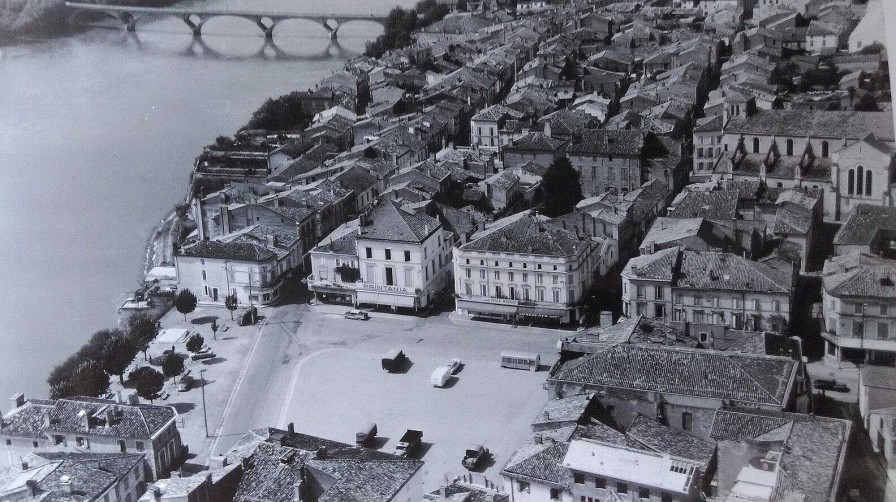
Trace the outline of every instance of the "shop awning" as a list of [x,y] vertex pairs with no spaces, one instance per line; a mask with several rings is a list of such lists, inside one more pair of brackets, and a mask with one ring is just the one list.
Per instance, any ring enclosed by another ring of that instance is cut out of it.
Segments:
[[516,314],[520,307],[514,305],[498,304],[478,302],[463,300],[457,300],[457,308],[476,312],[498,314]]
[[541,317],[560,318],[564,316],[566,310],[560,310],[547,308],[533,307],[521,307],[518,314],[522,315],[536,317]]

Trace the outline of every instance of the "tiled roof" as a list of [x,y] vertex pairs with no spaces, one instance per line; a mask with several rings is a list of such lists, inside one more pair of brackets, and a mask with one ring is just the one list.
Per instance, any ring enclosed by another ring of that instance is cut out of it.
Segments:
[[642,241],[644,243],[664,244],[691,237],[697,237],[704,225],[704,218],[682,218],[658,217],[654,222],[647,234]]
[[699,344],[696,339],[687,335],[681,330],[673,326],[664,324],[649,318],[641,316],[620,319],[617,323],[612,325],[586,329],[575,335],[566,337],[566,341],[582,343],[626,343],[689,347],[695,347]]
[[530,133],[513,141],[512,144],[506,146],[505,151],[509,150],[528,151],[553,152],[560,148],[565,142],[561,140],[552,138],[542,133]]
[[763,264],[730,253],[683,251],[679,273],[676,279],[676,285],[681,288],[769,292],[776,293],[789,293],[792,287],[792,277],[788,274]]
[[496,122],[505,118],[513,118],[518,119],[523,117],[523,114],[515,110],[499,104],[485,108],[473,116],[471,120],[482,121],[492,121]]
[[631,440],[631,445],[660,453],[664,453],[698,462],[702,464],[704,472],[711,461],[715,452],[715,444],[701,439],[687,432],[671,428],[660,424],[654,420],[638,414],[625,433],[627,439]]
[[877,206],[865,204],[858,204],[849,215],[836,235],[834,241],[834,245],[857,245],[870,246],[879,230],[891,230],[896,231],[896,207]]
[[673,208],[668,215],[672,218],[694,218],[711,217],[717,219],[733,219],[737,217],[738,195],[738,190],[715,190],[711,191],[690,191],[680,194],[673,203]]
[[707,118],[698,118],[693,132],[721,132],[723,125],[722,116],[714,116]]
[[749,117],[734,116],[729,119],[725,129],[725,133],[752,135],[772,135],[782,137],[804,137],[808,136],[838,139],[849,138],[858,140],[870,133],[885,141],[894,141],[894,131],[892,115],[888,112],[824,111],[800,110],[761,110]]
[[645,141],[643,131],[628,130],[588,129],[583,132],[581,140],[571,145],[567,150],[568,154],[578,154],[591,155],[595,154],[608,155],[620,155],[637,156],[641,154]]
[[861,368],[861,383],[866,386],[879,387],[889,389],[896,389],[896,368],[883,366],[866,365]]
[[555,399],[550,399],[535,418],[531,424],[545,424],[559,422],[576,422],[581,419],[590,402],[590,397],[582,394]]
[[565,442],[555,442],[549,439],[543,439],[544,442],[540,444],[536,443],[525,445],[518,450],[501,471],[503,475],[519,479],[530,480],[535,480],[542,484],[554,487],[564,487],[568,471],[560,465],[567,452],[569,444]]
[[892,300],[896,299],[896,260],[885,260],[881,259],[875,264],[862,265],[839,272],[824,274],[823,279],[824,290],[830,295],[836,297],[851,297],[874,298]]
[[720,352],[708,350],[616,344],[590,355],[564,363],[548,380],[577,383],[592,386],[603,386],[634,389],[715,399],[728,399],[736,401],[777,406],[785,405],[796,363],[789,358]]
[[[126,438],[148,439],[158,432],[177,416],[173,407],[141,404],[131,405],[109,400],[84,397],[73,397],[54,401],[28,400],[24,406],[12,411],[3,417],[3,427],[0,431],[0,435],[37,438],[46,436],[46,432],[76,432],[102,436]],[[89,432],[85,428],[86,417],[80,416],[85,409],[91,424]],[[113,419],[112,425],[107,423],[107,411],[111,412]]]
[[421,461],[407,459],[369,449],[298,433],[289,434],[276,428],[249,432],[228,454],[238,456],[247,455],[250,467],[242,475],[234,502],[293,502],[295,494],[295,485],[302,481],[309,490],[313,491],[317,502],[363,502],[390,501],[423,465]]
[[244,242],[225,242],[214,240],[200,240],[193,244],[182,247],[178,254],[182,256],[207,258],[212,259],[224,259],[238,261],[245,261],[260,262],[270,260],[276,258],[276,253],[259,244]]
[[769,432],[795,420],[817,420],[816,416],[747,407],[727,407],[716,410],[710,435],[716,441],[729,440],[753,439]]
[[526,215],[509,224],[490,232],[484,232],[477,238],[461,247],[462,251],[494,252],[546,256],[565,257],[575,255],[584,244],[583,240],[579,239],[574,232],[543,222],[534,216]]
[[24,460],[29,464],[27,469],[14,468],[0,482],[0,493],[13,497],[5,500],[24,500],[15,497],[13,493],[27,488],[29,481],[36,483],[39,500],[49,502],[75,502],[100,500],[103,494],[131,472],[137,464],[144,461],[144,454],[98,453],[36,453],[27,455]]
[[371,187],[376,186],[378,182],[378,178],[365,169],[358,166],[354,166],[336,177],[336,181],[342,186],[350,190],[356,194],[361,194]]
[[370,222],[361,226],[361,232],[358,238],[365,239],[420,243],[442,226],[437,219],[422,213],[412,213],[401,209],[398,203],[392,200],[386,199],[376,204],[365,219]]
[[634,273],[636,277],[641,279],[672,280],[675,265],[678,259],[679,248],[669,248],[650,255],[635,257],[629,260],[625,266],[624,271]]

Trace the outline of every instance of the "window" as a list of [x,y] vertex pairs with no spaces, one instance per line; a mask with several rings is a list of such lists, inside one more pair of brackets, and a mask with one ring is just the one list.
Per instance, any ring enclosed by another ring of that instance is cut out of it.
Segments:
[[76,437],[76,444],[78,447],[82,447],[89,448],[89,445],[87,440],[83,437]]
[[536,283],[541,284],[543,283],[543,275],[539,273],[540,274],[536,274]]
[[638,302],[636,305],[636,315],[641,316],[643,316],[645,311],[646,305],[645,303]]
[[857,314],[864,314],[864,304],[863,304],[858,303],[854,304],[854,313]]
[[883,315],[888,315],[888,306],[885,304],[881,304],[880,307],[880,314]]
[[553,282],[551,282],[555,285],[559,283],[559,278],[557,274],[553,274],[552,279]]
[[737,309],[741,308],[740,301],[740,299],[739,298],[735,298],[733,299],[732,300],[732,307],[736,309]]
[[560,290],[556,289],[554,289],[552,293],[553,293],[553,302],[557,303],[560,302]]
[[661,320],[665,318],[665,306],[661,304],[655,304],[654,307],[655,309],[654,314],[654,318],[656,319]]
[[203,270],[201,272],[202,279],[203,281],[207,280],[206,272],[207,271]]
[[[405,250],[404,253],[404,261],[406,262],[410,262],[411,260],[411,254],[409,250]],[[469,260],[466,261],[469,263]]]
[[53,441],[55,445],[63,444],[65,441],[65,437],[61,435],[54,435],[53,437]]
[[468,282],[466,283],[465,284],[465,293],[468,295],[472,295],[472,284]]
[[649,499],[650,497],[650,493],[649,489],[645,488],[639,488],[638,493],[638,497],[641,499]]
[[5,442],[6,446],[11,446],[11,444],[12,444],[10,439],[6,439]]
[[616,488],[617,493],[622,494],[627,494],[628,492],[628,487],[627,483],[617,482],[617,490]]
[[829,145],[827,141],[822,141],[821,146],[821,156],[826,159],[829,155]]
[[664,492],[661,495],[661,502],[673,502],[673,498],[672,494],[671,494]]
[[637,298],[641,299],[646,298],[646,287],[643,285],[637,285],[636,291],[637,297]]
[[385,254],[385,259],[387,260],[391,260],[392,256],[391,255],[391,249],[387,248],[384,250]]
[[556,488],[551,488],[550,491],[550,499],[553,500],[559,500],[561,496],[561,493],[560,489]]
[[689,412],[683,412],[681,416],[682,424],[682,429],[686,431],[692,431],[692,414]]
[[887,340],[889,337],[889,324],[885,321],[879,321],[877,324],[877,338],[881,340]]
[[753,153],[759,153],[760,151],[760,141],[758,137],[754,137],[753,140]]
[[143,452],[144,450],[144,443],[141,441],[137,441],[135,442],[136,450],[139,452]]
[[123,440],[118,440],[118,444],[119,446],[120,452],[125,453],[127,450],[127,446],[125,441]]
[[858,337],[863,337],[864,335],[864,329],[863,322],[859,320],[855,320],[854,322],[853,320],[853,336]]
[[517,480],[518,490],[519,492],[524,493],[529,493],[530,490],[528,482]]
[[848,182],[847,194],[852,195],[854,192],[854,171],[853,169],[849,169],[847,178]]
[[704,332],[700,332],[699,335],[699,339],[700,343],[706,343],[708,340],[708,333]]
[[872,173],[870,170],[866,173],[866,177],[865,184],[866,184],[865,193],[866,196],[870,196],[872,191]]
[[480,295],[486,297],[484,296],[488,296],[487,290],[487,286],[485,284],[481,284],[480,287]]
[[753,302],[753,310],[756,311],[760,311],[760,303],[758,299],[754,299]]
[[664,288],[661,286],[656,286],[655,289],[655,299],[658,300],[664,300]]
[[793,155],[794,147],[794,145],[793,140],[787,138],[786,143],[786,155],[791,156]]
[[775,312],[780,312],[780,301],[776,300],[773,303],[773,308]]
[[372,257],[372,248],[368,247],[366,247],[365,250],[365,254],[366,258],[371,259]]
[[508,281],[514,281],[514,273],[512,272],[508,272]]
[[527,273],[523,273],[522,276],[522,282],[526,283],[527,281],[528,283],[528,275]]
[[599,477],[595,478],[595,487],[598,488],[605,489],[607,484],[607,483],[605,478],[604,478]]
[[862,166],[858,166],[856,170],[856,174],[855,193],[857,195],[862,195],[863,191],[863,174],[864,170]]
[[32,444],[33,448],[37,449],[39,446],[39,445],[38,441],[32,441]]
[[537,292],[537,300],[540,301],[544,301],[544,289],[538,289]]
[[500,280],[500,271],[494,271],[494,279],[496,280]]
[[471,269],[467,268],[466,271],[466,277],[471,279],[472,273]]
[[386,267],[384,268],[385,272],[385,279],[386,285],[390,285],[390,286],[395,284],[394,272],[392,267]]
[[495,296],[498,298],[503,298],[502,290],[501,286],[495,286]]
[[579,484],[584,484],[585,482],[585,478],[584,474],[577,472],[573,474],[574,479],[574,483]]
[[480,271],[480,279],[485,280],[486,278],[486,270],[482,269]]

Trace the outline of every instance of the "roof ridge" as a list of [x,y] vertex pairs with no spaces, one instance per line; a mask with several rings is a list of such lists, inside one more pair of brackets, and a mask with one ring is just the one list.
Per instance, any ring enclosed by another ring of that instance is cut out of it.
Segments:
[[[777,402],[780,400],[774,395],[760,383],[757,380],[752,374],[741,366],[737,361],[732,358],[726,358],[729,364],[733,365],[743,374],[748,377],[750,381],[752,381],[754,385],[760,389],[761,393],[763,393],[773,402]],[[750,355],[756,355],[755,353]]]

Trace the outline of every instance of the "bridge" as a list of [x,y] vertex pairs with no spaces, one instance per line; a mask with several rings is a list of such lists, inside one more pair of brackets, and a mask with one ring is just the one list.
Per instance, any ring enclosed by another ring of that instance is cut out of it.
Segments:
[[97,13],[118,20],[128,32],[135,32],[138,21],[146,17],[165,16],[179,17],[191,30],[195,37],[201,37],[203,25],[210,19],[223,16],[243,18],[254,22],[263,32],[267,39],[273,39],[273,29],[282,21],[293,19],[305,20],[318,23],[326,29],[332,39],[336,39],[338,31],[342,24],[353,21],[371,21],[385,26],[386,15],[366,14],[311,14],[241,10],[186,8],[157,8],[128,6],[91,4],[65,1],[71,13],[68,18],[70,24],[76,24],[85,13]]

